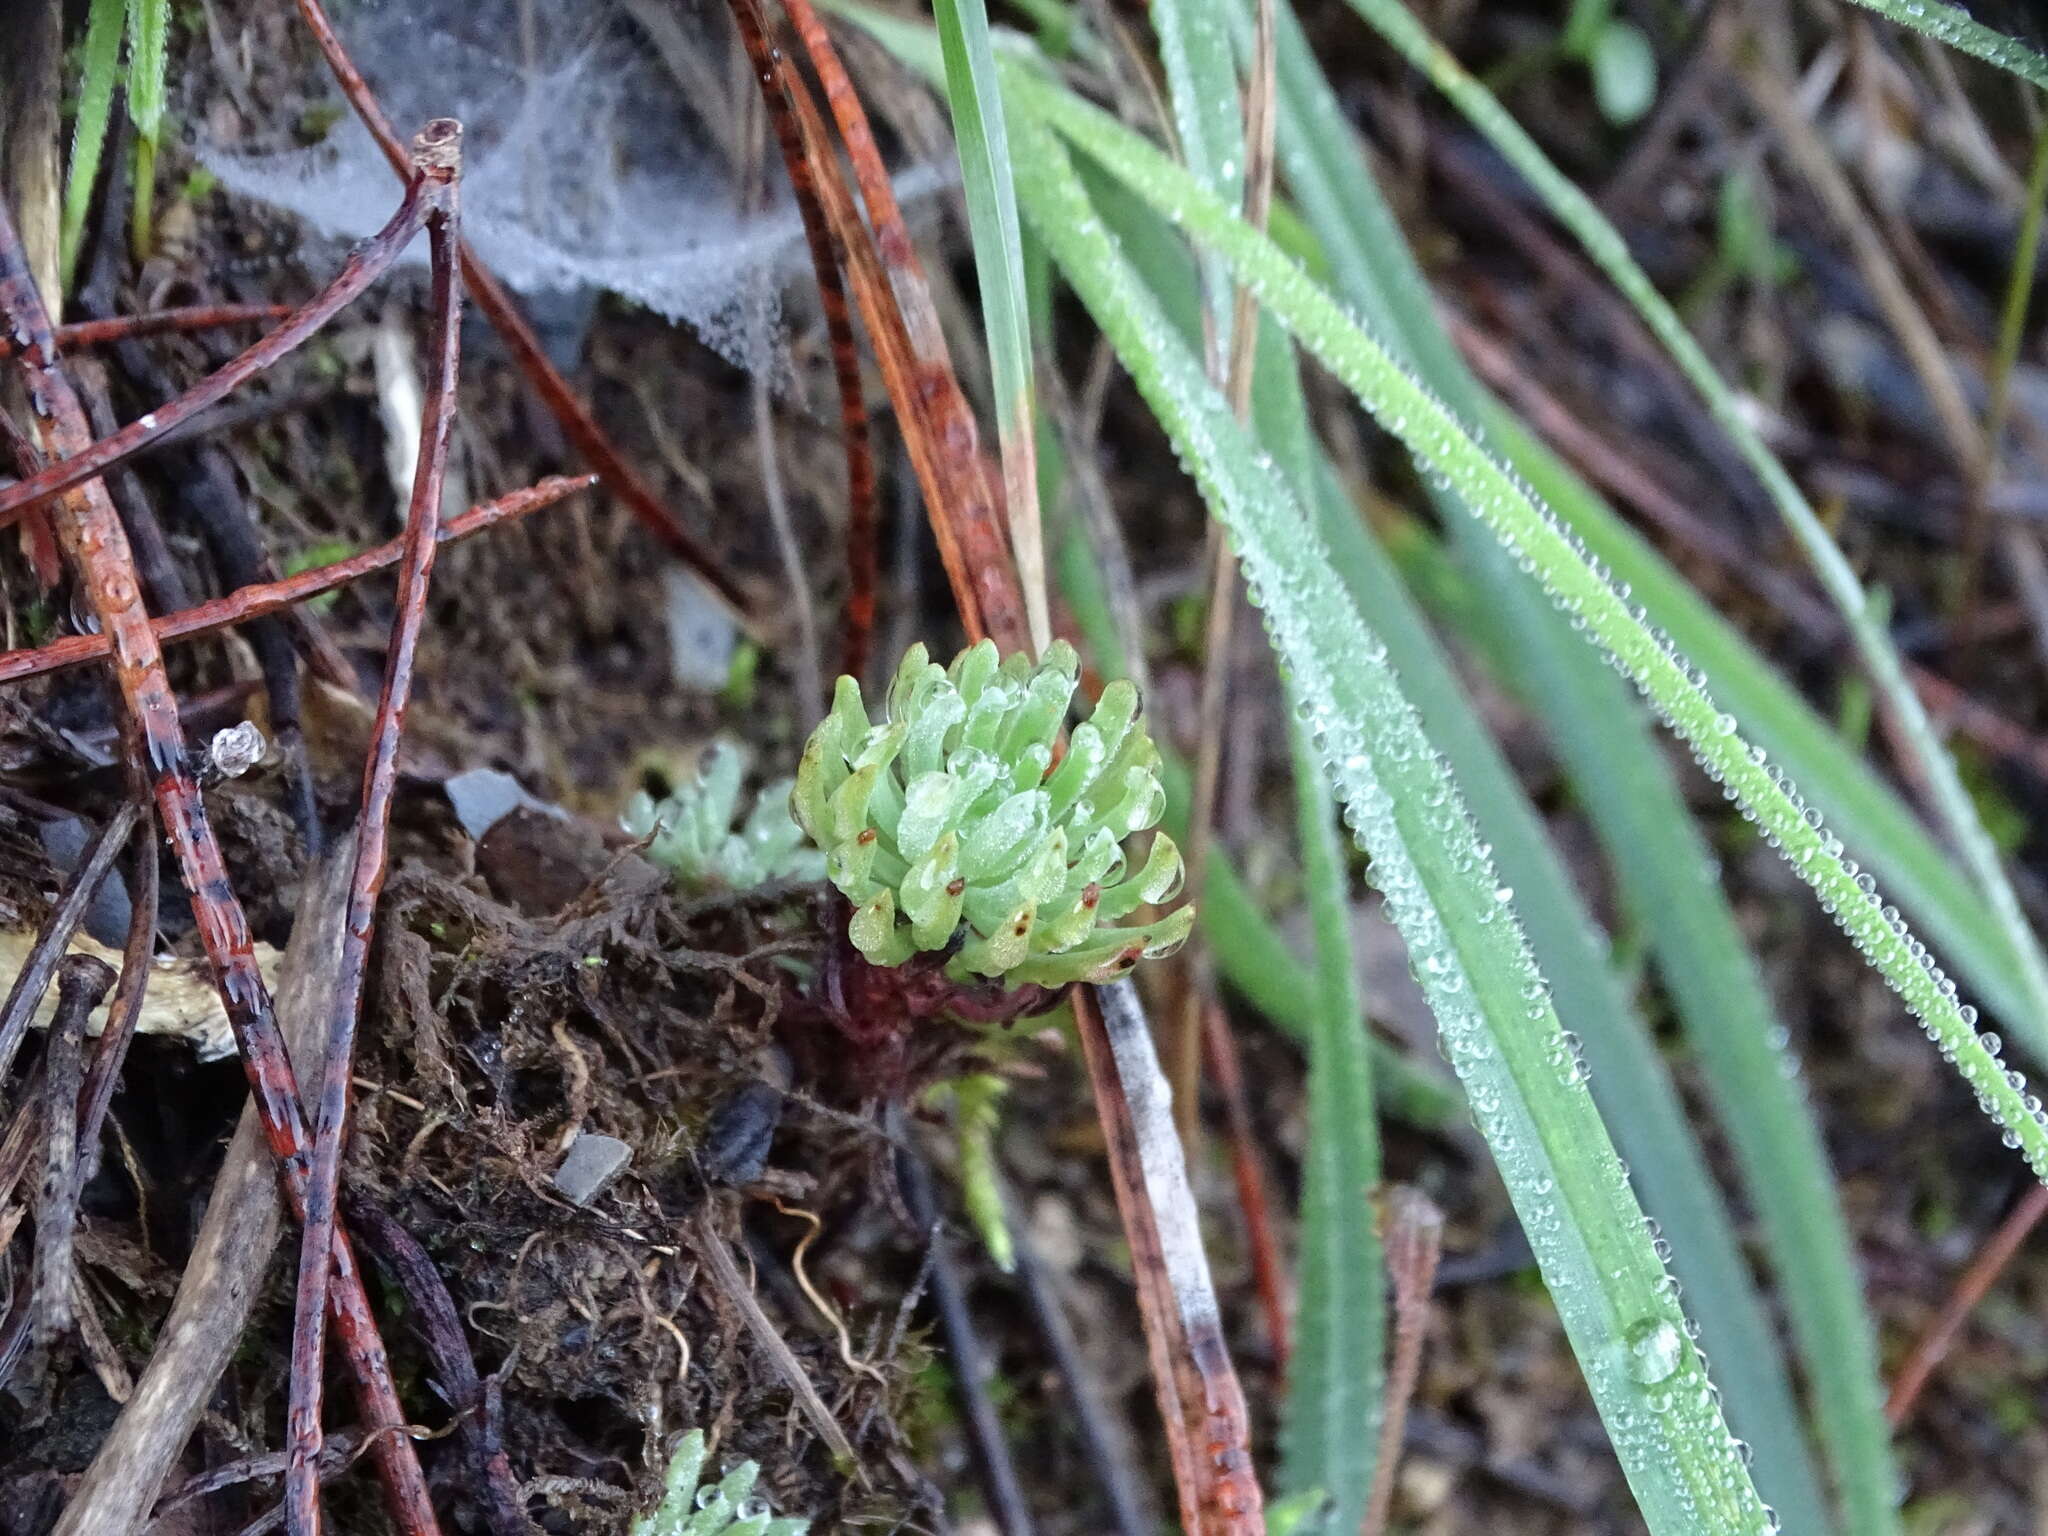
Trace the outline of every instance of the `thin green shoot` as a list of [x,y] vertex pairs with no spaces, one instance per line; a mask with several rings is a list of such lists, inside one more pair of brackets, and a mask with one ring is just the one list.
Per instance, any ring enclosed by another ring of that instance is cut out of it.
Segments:
[[1872,12],[2011,73],[2044,89],[2048,89],[2048,59],[2019,40],[1976,22],[1962,7],[1943,0],[1854,0]]
[[1012,546],[1018,564],[1034,653],[1043,654],[1051,638],[1036,461],[1037,421],[1024,266],[1003,111],[984,0],[935,0],[934,11],[944,59],[945,83],[962,175],[990,364]]

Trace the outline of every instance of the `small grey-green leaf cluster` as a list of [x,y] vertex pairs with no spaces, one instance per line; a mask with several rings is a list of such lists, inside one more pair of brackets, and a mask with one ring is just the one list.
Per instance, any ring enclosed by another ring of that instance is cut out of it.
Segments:
[[659,803],[643,792],[634,795],[621,818],[621,827],[635,838],[649,839],[648,855],[687,889],[717,886],[743,890],[775,879],[818,879],[825,873],[822,856],[804,843],[803,832],[789,814],[790,779],[764,785],[743,825],[734,828],[749,756],[736,742],[714,742],[693,780]]
[[1193,907],[1182,907],[1150,923],[1117,926],[1138,908],[1172,899],[1183,881],[1180,854],[1170,837],[1156,832],[1143,867],[1127,874],[1123,840],[1154,826],[1165,808],[1156,748],[1140,722],[1138,691],[1126,680],[1108,684],[1089,720],[1074,729],[1063,756],[1054,756],[1080,669],[1074,649],[1056,641],[1036,665],[1021,653],[1000,661],[993,643],[984,640],[942,668],[920,643],[907,653],[890,688],[883,722],[871,721],[856,680],[840,677],[832,710],[807,743],[791,801],[798,821],[827,854],[826,874],[856,907],[848,931],[855,946],[876,966],[898,966],[918,952],[944,951],[960,940],[947,974],[963,984],[977,978],[1051,986],[1114,979],[1143,957],[1168,954],[1183,942],[1193,922]]
[[663,1497],[657,1507],[634,1518],[629,1536],[807,1536],[808,1519],[775,1516],[765,1500],[752,1493],[759,1476],[759,1465],[750,1459],[736,1464],[716,1483],[700,1483],[707,1449],[703,1431],[692,1430],[680,1441],[664,1476]]

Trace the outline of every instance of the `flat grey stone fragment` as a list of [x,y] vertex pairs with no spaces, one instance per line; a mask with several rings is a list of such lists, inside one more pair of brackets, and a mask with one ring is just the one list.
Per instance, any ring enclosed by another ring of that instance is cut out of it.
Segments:
[[631,1162],[632,1150],[627,1143],[611,1136],[587,1132],[579,1135],[565,1155],[554,1176],[553,1183],[558,1192],[577,1206],[587,1206]]

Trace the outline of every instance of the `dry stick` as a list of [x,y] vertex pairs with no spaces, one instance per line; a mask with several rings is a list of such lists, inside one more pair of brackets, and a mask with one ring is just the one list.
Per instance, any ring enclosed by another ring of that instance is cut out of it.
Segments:
[[[1238,599],[1236,561],[1220,521],[1211,519],[1205,537],[1209,590],[1194,783],[1190,804],[1185,869],[1188,896],[1197,903],[1204,898],[1220,778]],[[1262,230],[1270,214],[1275,153],[1276,40],[1273,0],[1257,0],[1253,53],[1244,95],[1243,132],[1246,162],[1242,206],[1244,220]],[[1167,1056],[1182,1140],[1192,1146],[1199,1127],[1199,1088],[1204,1034],[1219,1027],[1228,1034],[1228,1017],[1206,1013],[1216,993],[1213,955],[1199,940],[1190,954],[1187,985]],[[1258,326],[1258,304],[1250,287],[1240,282],[1234,292],[1224,377],[1219,381],[1239,421],[1249,424]]]
[[371,1202],[351,1200],[349,1219],[386,1273],[405,1295],[410,1316],[426,1350],[442,1395],[457,1414],[456,1433],[468,1457],[474,1496],[491,1536],[527,1536],[530,1529],[517,1481],[489,1410],[484,1389],[456,1307],[430,1256],[407,1229]]
[[[178,710],[137,584],[125,537],[101,481],[92,479],[64,497],[60,532],[105,634],[109,636],[124,708],[140,743],[161,817],[177,857],[202,941],[288,1194],[296,1204],[304,1197],[306,1129],[294,1078],[255,957],[245,915],[228,880],[220,849],[187,761]],[[92,447],[80,403],[57,362],[50,325],[11,221],[0,208],[0,315],[23,346],[21,362],[51,457],[62,460]],[[348,1244],[338,1232],[333,1251],[337,1269],[336,1314],[366,1421],[373,1427],[403,1422],[385,1354]],[[406,1533],[438,1530],[416,1455],[409,1442],[389,1435],[380,1442],[379,1467],[393,1515]],[[425,205],[416,186],[404,205],[417,211]]]
[[719,1230],[710,1200],[705,1200],[696,1214],[694,1247],[707,1264],[721,1293],[737,1308],[751,1336],[791,1391],[797,1406],[841,1465],[859,1468],[853,1446],[788,1345],[767,1316],[734,1262],[727,1242]]
[[1204,1009],[1203,1039],[1210,1077],[1222,1095],[1232,1147],[1233,1171],[1259,1298],[1263,1308],[1277,1372],[1284,1378],[1291,1358],[1294,1290],[1272,1219],[1271,1178],[1252,1122],[1238,1045],[1222,1005],[1211,997]]
[[1405,1438],[1408,1410],[1416,1389],[1433,1288],[1441,1252],[1442,1213],[1423,1193],[1409,1186],[1396,1186],[1386,1193],[1383,1241],[1391,1281],[1394,1329],[1373,1483],[1361,1528],[1361,1536],[1383,1536],[1388,1524],[1398,1462]]
[[[282,1201],[260,1111],[254,1103],[244,1108],[213,1190],[174,1302],[135,1391],[95,1455],[53,1536],[86,1536],[142,1530],[163,1479],[185,1447],[224,1367],[235,1353],[279,1238]],[[345,840],[307,877],[283,963],[276,1016],[301,1062],[316,1048],[338,959],[346,905],[347,845]],[[386,1433],[379,1440],[401,1441],[404,1437]]]
[[2026,1193],[1975,1256],[1925,1331],[1919,1336],[1895,1377],[1885,1405],[1885,1417],[1895,1430],[1909,1418],[1922,1391],[1947,1354],[1963,1326],[2043,1216],[2048,1214],[2048,1185],[2030,1183]]
[[[145,836],[136,843],[136,881],[131,896],[130,926],[124,945],[121,975],[89,1072],[76,1116],[82,1183],[94,1178],[99,1164],[99,1139],[126,1056],[140,1020],[150,977],[160,896],[160,870],[154,837]],[[139,770],[139,756],[131,758],[136,786],[135,802],[146,810],[148,787]]]
[[65,959],[57,978],[58,1004],[49,1029],[45,1089],[47,1126],[44,1179],[38,1203],[34,1280],[36,1303],[30,1350],[48,1366],[48,1351],[69,1329],[72,1321],[73,1243],[80,1192],[78,1147],[70,1126],[82,1079],[82,1043],[86,1020],[115,982],[114,971],[103,961],[88,955],[72,955]]
[[[167,333],[187,333],[283,319],[293,313],[290,305],[253,303],[174,307],[132,315],[108,317],[60,325],[54,330],[59,349],[67,351]],[[0,336],[0,363],[11,359],[19,349],[15,338]]]
[[[301,345],[396,262],[419,229],[428,207],[419,183],[413,183],[387,226],[355,248],[331,284],[270,334],[175,399],[162,404],[106,439],[81,441],[42,470],[0,491],[0,527],[16,520],[25,509],[101,475],[165,433],[225,398],[229,393]],[[40,348],[17,330],[14,337],[21,354],[34,369],[39,352],[45,368],[54,365],[56,349],[45,322],[42,334],[49,345]]]
[[0,1008],[0,1085],[4,1081],[30,1021],[91,901],[138,821],[139,806],[129,801],[116,810],[94,835],[56,907],[52,910]]
[[[630,465],[556,369],[510,295],[465,243],[459,247],[464,291],[483,314],[579,454],[659,541],[746,621],[751,616],[744,592]],[[296,0],[299,13],[314,36],[343,93],[401,181],[411,177],[411,162],[405,145],[346,52],[319,0]]]
[[[978,425],[953,369],[930,290],[863,108],[811,0],[783,1],[820,81],[860,187],[874,235],[846,205],[839,176],[822,177],[827,206],[851,260],[868,330],[900,416],[939,548],[970,638],[993,637],[1004,652],[1029,649],[1031,630],[995,475],[980,448]],[[792,87],[791,98],[814,150],[826,145],[807,87]],[[778,64],[789,81],[799,79],[785,59]],[[876,325],[875,307],[885,310],[885,327]]]
[[427,399],[408,513],[392,633],[365,772],[341,965],[332,1003],[318,1093],[311,1169],[307,1186],[292,1349],[286,1501],[287,1527],[295,1536],[317,1536],[321,1528],[318,1473],[327,1303],[353,1052],[376,909],[388,869],[388,833],[405,715],[412,691],[417,642],[424,623],[450,436],[456,411],[461,301],[458,272],[461,125],[446,118],[430,121],[417,137],[414,155],[421,187],[433,190],[426,222],[431,254],[433,384]]
[[[0,1383],[6,1383],[24,1357],[28,1361],[27,1380],[16,1391],[30,1402],[29,1418],[41,1418],[48,1409],[49,1349],[71,1326],[73,1293],[72,1239],[78,1202],[76,1140],[61,1131],[46,1138],[46,1170],[38,1202],[33,1285],[22,1287],[0,1333]],[[59,1000],[50,1026],[45,1091],[49,1104],[64,1107],[64,1116],[46,1113],[45,1122],[64,1125],[77,1090],[80,1043],[86,1019],[113,981],[106,963],[89,956],[70,956],[62,966],[58,980]]]
[[807,86],[787,55],[773,45],[758,0],[729,0],[730,8],[774,122],[786,165],[814,190],[847,268],[888,392],[897,409],[913,471],[924,494],[934,536],[970,640],[994,633],[1006,650],[1016,646],[1008,632],[991,629],[984,608],[1003,609],[1000,589],[983,598],[976,579],[1002,584],[999,572],[1009,569],[1006,549],[965,551],[959,505],[973,498],[960,488],[960,470],[933,428],[930,402],[935,396],[920,378],[904,315],[872,239],[841,182],[835,155]]
[[991,1515],[1003,1536],[1031,1536],[1036,1528],[986,1384],[987,1365],[969,1310],[965,1287],[938,1209],[930,1173],[919,1154],[907,1144],[908,1129],[900,1108],[891,1108],[891,1134],[898,1139],[896,1162],[898,1182],[913,1224],[928,1239],[930,1292],[950,1364],[950,1369]]
[[[353,556],[269,582],[246,587],[180,612],[150,620],[158,643],[188,639],[282,611],[397,563],[405,551],[403,536]],[[516,520],[597,484],[598,476],[553,477],[475,507],[437,527],[439,543],[456,542],[503,522]],[[0,653],[0,685],[108,657],[113,644],[103,634],[84,634],[53,641],[39,648]]]
[[1155,1390],[1167,1434],[1184,1531],[1190,1536],[1264,1536],[1263,1504],[1249,1449],[1249,1427],[1243,1394],[1227,1349],[1170,1103],[1170,1092],[1153,1054],[1143,1011],[1131,982],[1075,990],[1074,1014],[1108,1147],[1111,1172],[1132,1253]]
[[[240,499],[224,453],[214,444],[198,443],[162,462],[170,493],[198,525],[228,588],[279,576],[253,520]],[[303,737],[303,694],[292,624],[273,622],[253,625],[247,636],[264,680],[273,738],[285,762],[286,802],[309,858],[318,858],[323,841],[312,772]],[[78,303],[91,315],[118,324],[117,279],[125,250],[121,166],[134,128],[125,122],[112,156],[117,172],[102,194],[102,210],[95,227],[92,275],[78,293]],[[144,399],[165,399],[177,394],[177,384],[140,340],[115,340],[115,362]],[[354,686],[347,662],[307,614],[295,616],[310,660],[328,681]],[[109,488],[132,533],[145,526],[161,541],[151,505],[129,468],[110,477]],[[95,433],[105,436],[115,428],[102,390],[98,401],[88,397]],[[169,612],[191,605],[183,591],[174,598],[153,595],[152,607]],[[175,439],[165,438],[153,445],[161,449]]]

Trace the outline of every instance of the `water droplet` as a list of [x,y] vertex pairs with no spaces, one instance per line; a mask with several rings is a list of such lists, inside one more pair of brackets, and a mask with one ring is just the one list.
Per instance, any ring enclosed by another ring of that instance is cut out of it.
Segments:
[[1625,1337],[1628,1352],[1628,1370],[1633,1379],[1644,1385],[1653,1385],[1667,1380],[1677,1372],[1682,1361],[1684,1342],[1679,1330],[1665,1319],[1644,1319],[1628,1328]]

